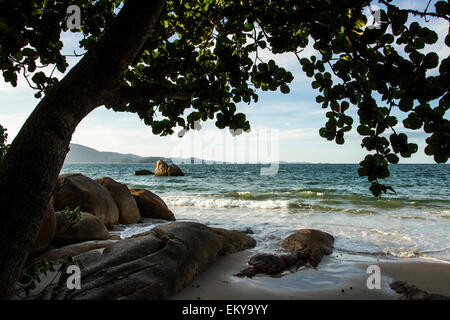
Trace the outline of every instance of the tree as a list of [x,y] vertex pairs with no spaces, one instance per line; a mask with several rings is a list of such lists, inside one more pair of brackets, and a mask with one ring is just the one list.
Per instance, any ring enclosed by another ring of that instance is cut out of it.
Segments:
[[[398,163],[399,156],[408,157],[417,150],[417,145],[409,143],[405,134],[397,134],[394,128],[398,121],[391,111],[400,110],[408,116],[402,123],[409,129],[423,129],[428,135],[426,153],[434,156],[436,162],[446,162],[449,154],[449,122],[445,117],[449,102],[449,85],[450,58],[440,61],[436,53],[420,53],[421,49],[438,41],[437,33],[415,22],[406,25],[409,16],[428,17],[450,21],[449,2],[438,1],[433,12],[400,9],[388,0],[378,0],[382,10],[377,12],[384,23],[378,28],[367,27],[366,8],[374,1],[348,0],[240,0],[193,0],[155,1],[83,0],[64,1],[33,0],[21,2],[2,0],[0,14],[0,65],[5,80],[15,86],[20,72],[37,91],[36,96],[40,101],[12,143],[6,158],[0,166],[0,296],[5,298],[17,279],[37,232],[39,224],[67,152],[72,135],[79,122],[94,109],[103,105],[116,111],[137,113],[156,135],[172,134],[176,125],[189,129],[199,120],[216,119],[216,127],[247,130],[250,126],[244,114],[237,112],[236,103],[258,101],[257,89],[277,91],[287,94],[294,75],[272,61],[262,61],[258,55],[259,50],[268,48],[274,53],[291,52],[296,55],[312,41],[319,55],[299,60],[304,72],[313,79],[312,87],[321,91],[316,100],[327,110],[327,121],[320,135],[339,144],[344,143],[344,134],[352,128],[353,120],[346,112],[351,106],[358,110],[359,124],[356,129],[363,137],[362,146],[372,153],[363,160],[358,173],[372,182],[371,191],[377,196],[390,188],[377,181],[389,176],[388,163]],[[66,31],[67,7],[70,3],[81,8],[81,30],[84,36],[79,46],[86,51],[80,61],[60,81],[37,68],[50,65],[64,73],[68,65],[62,53],[61,31]],[[382,96],[382,105],[377,105],[376,96]],[[388,130],[392,131],[389,140],[384,136]],[[448,34],[444,40],[450,46],[450,38]]]

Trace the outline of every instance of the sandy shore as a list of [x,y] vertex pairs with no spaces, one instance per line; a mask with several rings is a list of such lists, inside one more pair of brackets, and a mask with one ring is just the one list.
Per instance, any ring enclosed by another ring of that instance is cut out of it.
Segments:
[[[186,300],[243,300],[247,299],[264,300],[321,299],[390,299],[399,299],[400,296],[389,287],[389,283],[395,280],[405,281],[431,293],[450,295],[450,264],[426,262],[422,260],[414,259],[392,261],[346,254],[334,254],[324,258],[317,269],[307,268],[301,269],[296,272],[286,272],[283,277],[257,276],[251,279],[234,277],[233,274],[246,267],[247,258],[255,253],[249,251],[245,251],[224,257],[212,264],[206,271],[201,274],[186,288],[173,297],[173,299]],[[371,275],[366,272],[368,265],[379,265],[381,272],[381,288],[369,290],[367,286],[367,278]]]
[[[171,298],[175,300],[322,300],[396,300],[401,297],[388,286],[391,282],[397,280],[406,282],[430,293],[450,296],[450,264],[442,263],[436,263],[421,259],[384,260],[373,257],[337,253],[324,257],[317,269],[309,268],[302,268],[294,272],[286,271],[282,277],[274,277],[259,275],[252,278],[241,278],[232,275],[248,266],[247,261],[255,252],[248,250],[240,252],[223,257],[213,263],[182,291]],[[381,288],[369,290],[367,286],[367,279],[371,274],[366,273],[368,265],[376,265],[380,267],[381,275]],[[47,286],[51,279],[58,280],[59,276],[54,273],[48,273],[31,293],[27,299],[31,299]]]

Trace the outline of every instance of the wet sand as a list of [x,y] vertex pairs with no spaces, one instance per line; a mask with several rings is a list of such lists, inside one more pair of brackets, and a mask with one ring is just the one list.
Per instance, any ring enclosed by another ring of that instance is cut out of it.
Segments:
[[[360,299],[367,300],[395,300],[401,297],[388,286],[392,281],[397,280],[404,281],[430,293],[450,295],[450,264],[426,262],[418,259],[411,259],[399,261],[382,260],[377,258],[335,253],[324,258],[317,269],[309,268],[300,269],[295,272],[286,271],[282,277],[256,276],[251,279],[247,278],[240,278],[233,275],[247,266],[246,262],[253,252],[249,251],[245,251],[223,257],[211,264],[209,268],[198,276],[191,284],[172,298],[179,300],[244,300],[248,299],[261,300],[281,300],[316,299],[339,300],[343,299],[356,300]],[[381,273],[380,289],[367,289],[367,278],[372,275],[367,273],[368,265],[379,265]]]

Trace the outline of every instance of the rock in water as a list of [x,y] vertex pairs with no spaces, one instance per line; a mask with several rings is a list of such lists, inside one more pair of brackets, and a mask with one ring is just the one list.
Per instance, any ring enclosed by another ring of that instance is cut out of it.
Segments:
[[127,186],[116,181],[108,177],[105,177],[96,179],[97,182],[106,188],[112,197],[119,211],[119,223],[127,225],[136,223],[141,220],[141,215],[140,215],[138,207],[134,198]]
[[52,194],[51,201],[56,211],[63,211],[67,206],[72,210],[79,206],[83,212],[91,213],[99,218],[104,223],[107,228],[111,228],[119,222],[119,211],[113,199],[107,189],[94,180],[82,175],[78,173],[68,173],[60,176],[57,180]]
[[168,176],[168,166],[166,162],[162,160],[158,160],[155,164],[154,172],[155,176]]
[[85,266],[82,270],[82,285],[80,290],[67,290],[66,279],[69,275],[63,274],[61,280],[44,290],[40,298],[45,299],[64,299],[68,300],[83,299],[167,299],[184,288],[202,271],[212,262],[222,255],[254,247],[256,241],[249,236],[239,232],[220,229],[214,229],[198,223],[190,222],[175,222],[156,227],[144,235],[119,241],[106,248],[103,252],[91,251],[76,257]]
[[184,174],[180,168],[177,165],[173,164],[168,167],[168,176],[184,176]]
[[138,176],[143,175],[153,175],[154,173],[148,170],[138,170],[134,172],[134,175]]
[[324,255],[328,255],[332,253],[334,238],[329,234],[320,230],[308,229],[302,229],[282,240],[281,245],[283,249],[297,255],[298,259],[305,259],[312,267],[317,267]]
[[160,197],[153,193],[147,190],[143,189],[130,189],[131,193],[135,199],[142,217],[154,218],[172,221],[176,220],[174,215],[168,208],[166,204]]
[[43,218],[40,225],[40,229],[33,248],[31,254],[31,256],[38,254],[45,250],[49,245],[53,239],[55,234],[56,226],[56,219],[54,210],[53,206],[49,203],[48,207],[44,214]]
[[53,242],[58,245],[67,245],[92,240],[105,240],[109,238],[109,233],[104,224],[95,216],[89,213],[81,212],[81,219],[77,223],[73,223],[68,217],[61,212],[56,212],[56,230]]

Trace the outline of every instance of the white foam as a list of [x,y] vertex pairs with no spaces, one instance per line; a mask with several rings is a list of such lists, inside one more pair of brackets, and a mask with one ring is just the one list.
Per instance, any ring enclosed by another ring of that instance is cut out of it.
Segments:
[[169,196],[164,199],[168,206],[189,207],[214,208],[240,208],[263,209],[277,209],[288,208],[290,201],[288,200],[266,200],[262,201],[250,200],[228,199],[219,198],[191,197],[181,197]]

